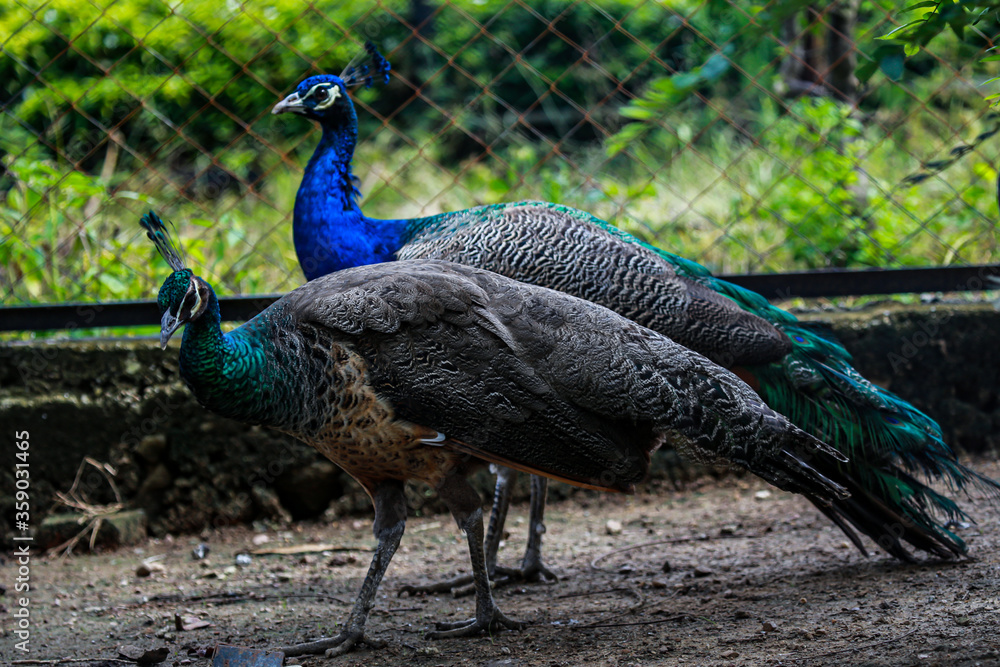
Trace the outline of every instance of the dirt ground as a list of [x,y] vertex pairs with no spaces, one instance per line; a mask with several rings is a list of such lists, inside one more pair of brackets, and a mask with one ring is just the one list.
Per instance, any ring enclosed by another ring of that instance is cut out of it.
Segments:
[[[527,630],[471,639],[428,641],[423,636],[436,620],[456,620],[473,616],[473,597],[397,597],[398,587],[467,569],[465,541],[447,516],[412,519],[384,582],[368,626],[374,635],[389,640],[391,646],[377,651],[364,647],[340,659],[292,658],[285,664],[554,666],[570,665],[1000,665],[1000,508],[980,500],[967,503],[979,525],[960,530],[971,547],[969,560],[904,565],[882,554],[864,558],[806,502],[753,481],[731,480],[654,496],[577,498],[549,505],[545,557],[562,579],[557,584],[524,584],[497,590],[497,602],[508,615],[531,623]],[[111,665],[120,645],[170,649],[164,665],[209,665],[197,652],[218,643],[265,648],[330,634],[346,616],[366,569],[373,543],[368,520],[344,519],[329,525],[309,524],[264,532],[241,528],[161,540],[109,554],[32,561],[32,632],[29,654],[13,650],[14,569],[9,558],[2,568],[3,635],[0,662],[69,658]],[[304,555],[256,555],[248,565],[235,566],[235,554],[255,549],[313,543],[335,544],[336,550]],[[526,534],[525,507],[513,507],[501,563],[518,561]],[[206,561],[194,561],[191,551],[202,540],[212,548]],[[976,469],[1000,479],[1000,463],[979,462]],[[623,532],[609,535],[607,520],[621,521]],[[175,615],[188,627],[202,621],[205,627],[177,631]],[[155,570],[147,577],[136,576],[144,560]]]

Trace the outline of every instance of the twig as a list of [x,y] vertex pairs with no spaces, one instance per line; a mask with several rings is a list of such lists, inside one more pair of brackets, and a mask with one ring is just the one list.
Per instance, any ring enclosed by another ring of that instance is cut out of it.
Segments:
[[[621,609],[604,610],[580,611],[574,612],[579,615],[588,614],[605,614],[614,613],[615,615],[630,614],[634,614],[645,605],[645,598],[642,593],[630,587],[616,588],[601,590],[565,594],[557,597],[556,599],[563,599],[576,598],[609,593],[620,592],[628,593],[636,599],[636,603],[628,607]],[[570,626],[573,627],[607,627],[599,622],[582,626]]]
[[583,625],[570,626],[570,628],[575,630],[592,628],[615,627],[620,627],[646,625],[650,625],[686,619],[694,617],[690,614],[682,613],[659,619],[648,621],[640,621],[617,623],[598,623]]
[[[93,551],[98,534],[105,517],[115,514],[124,507],[124,501],[112,478],[118,473],[110,464],[100,462],[88,456],[81,462],[71,488],[67,493],[55,492],[58,503],[81,512],[84,516],[79,519],[79,524],[87,520],[87,525],[75,536],[48,551],[49,554],[63,551],[62,556],[68,556],[83,537],[90,531],[89,549]],[[117,502],[107,505],[95,505],[76,493],[78,488],[84,467],[88,464],[96,468],[102,474],[114,493]]]

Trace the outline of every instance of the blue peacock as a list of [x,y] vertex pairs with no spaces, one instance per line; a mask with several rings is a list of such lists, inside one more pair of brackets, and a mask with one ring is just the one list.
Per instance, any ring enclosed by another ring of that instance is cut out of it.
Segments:
[[[934,421],[900,397],[869,382],[852,367],[849,353],[824,326],[800,321],[758,294],[714,277],[704,266],[646,243],[585,212],[549,202],[521,202],[490,205],[414,219],[374,219],[363,214],[351,165],[358,134],[357,113],[348,93],[352,86],[388,78],[389,63],[369,44],[370,65],[363,78],[355,74],[310,76],[274,107],[273,113],[295,113],[319,122],[323,135],[306,168],[294,206],[294,244],[301,267],[309,280],[352,266],[416,258],[444,259],[493,271],[521,281],[556,289],[595,302],[669,337],[732,370],[757,390],[769,406],[849,457],[840,467],[841,481],[851,492],[851,498],[817,507],[841,528],[863,553],[867,553],[856,531],[866,534],[887,552],[904,561],[915,560],[907,545],[944,559],[964,555],[967,545],[950,527],[969,518],[954,500],[928,485],[942,481],[952,493],[979,486],[996,498],[1000,485],[961,464]],[[518,573],[531,576],[548,575],[539,556],[543,500],[534,498],[530,548]],[[494,559],[500,532],[491,519],[487,551]],[[510,473],[499,480],[496,503],[506,503]],[[544,493],[544,482],[533,484],[533,493]],[[494,517],[504,517],[506,506],[494,508]]]

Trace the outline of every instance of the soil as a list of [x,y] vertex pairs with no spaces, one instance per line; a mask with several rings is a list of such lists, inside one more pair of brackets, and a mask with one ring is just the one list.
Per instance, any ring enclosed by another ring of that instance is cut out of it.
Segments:
[[[530,623],[527,630],[477,638],[431,641],[423,637],[435,620],[459,620],[473,615],[474,598],[445,595],[398,597],[396,589],[468,569],[465,542],[448,516],[413,518],[383,583],[368,626],[373,635],[389,641],[387,649],[361,648],[339,659],[305,658],[285,662],[312,665],[621,665],[1000,665],[1000,508],[978,497],[965,504],[980,525],[959,529],[969,545],[969,559],[902,564],[881,553],[865,558],[807,502],[750,480],[728,479],[651,496],[577,496],[549,505],[544,554],[561,579],[555,584],[521,584],[496,590],[497,603],[510,616]],[[372,544],[369,521],[346,517],[331,524],[301,523],[266,531],[234,526],[196,536],[149,540],[138,547],[102,554],[31,560],[31,652],[14,651],[15,567],[9,558],[2,569],[3,635],[0,663],[29,659],[92,658],[95,665],[117,656],[120,645],[170,649],[165,665],[209,665],[197,652],[220,643],[263,649],[331,633],[346,617],[366,570]],[[337,549],[306,555],[256,555],[248,565],[236,567],[234,555],[263,547],[329,543]],[[513,507],[501,563],[518,561],[526,534],[525,507]],[[202,620],[207,627],[177,631],[174,617]],[[983,473],[1000,479],[1000,462],[978,462]],[[212,549],[206,560],[194,560],[191,551],[201,541]],[[150,576],[136,576],[143,561],[154,563]],[[623,532],[609,535],[607,521],[621,521]]]

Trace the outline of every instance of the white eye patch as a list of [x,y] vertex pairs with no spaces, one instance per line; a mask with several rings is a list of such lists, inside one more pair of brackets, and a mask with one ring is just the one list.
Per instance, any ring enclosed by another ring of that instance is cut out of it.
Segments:
[[341,94],[339,86],[329,83],[321,83],[312,87],[304,97],[305,98],[313,97],[317,103],[313,106],[314,110],[323,110],[334,104]]

